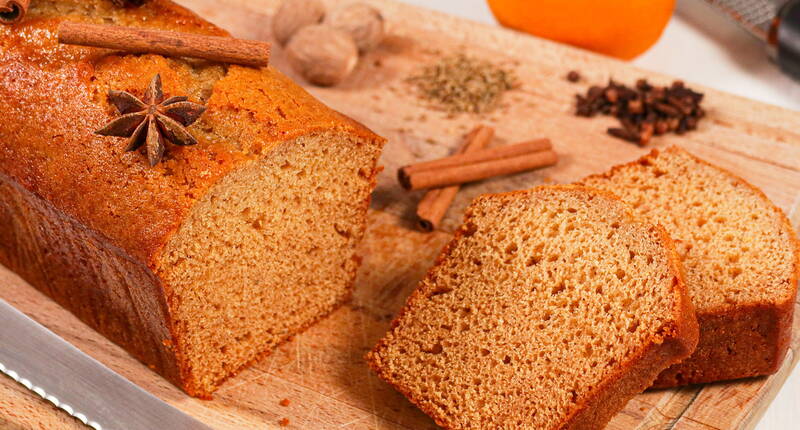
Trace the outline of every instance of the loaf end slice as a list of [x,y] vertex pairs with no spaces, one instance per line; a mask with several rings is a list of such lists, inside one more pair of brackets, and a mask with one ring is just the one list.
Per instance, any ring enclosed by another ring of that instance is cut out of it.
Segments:
[[686,291],[674,245],[662,228],[633,215],[629,207],[609,193],[577,186],[551,186],[518,192],[478,197],[468,209],[464,222],[393,323],[390,331],[366,357],[374,371],[447,429],[508,428],[551,429],[600,429],[629,399],[649,386],[660,371],[688,356],[694,349],[698,337],[697,323]]
[[609,172],[584,179],[581,184],[613,192],[650,220],[664,225],[675,241],[686,272],[688,290],[695,306],[700,327],[700,341],[696,352],[687,360],[665,371],[656,381],[655,387],[668,387],[693,383],[703,383],[769,374],[778,370],[787,352],[797,291],[798,243],[794,231],[785,215],[760,190],[733,174],[697,158],[681,148],[671,147],[661,152],[656,150],[637,161],[612,168]]

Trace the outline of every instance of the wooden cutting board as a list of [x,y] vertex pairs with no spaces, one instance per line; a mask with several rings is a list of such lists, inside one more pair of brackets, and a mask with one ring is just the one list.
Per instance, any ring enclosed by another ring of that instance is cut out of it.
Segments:
[[[668,77],[634,68],[628,64],[531,37],[384,0],[374,0],[386,18],[389,36],[380,48],[363,58],[355,72],[344,84],[332,89],[308,88],[311,92],[333,107],[357,119],[389,139],[382,161],[385,168],[375,194],[369,230],[360,252],[364,257],[353,301],[227,383],[217,393],[213,401],[201,401],[185,395],[5,269],[0,266],[0,296],[114,370],[159,397],[217,429],[278,428],[280,419],[288,418],[290,429],[435,429],[433,422],[367,369],[362,356],[384,334],[392,318],[450,236],[466,204],[478,193],[522,189],[549,182],[568,182],[640,156],[649,150],[605,136],[605,128],[614,122],[606,118],[585,119],[573,116],[573,94],[610,78],[629,83],[642,76],[660,84],[671,82]],[[651,146],[681,145],[697,155],[736,172],[760,188],[789,215],[797,229],[800,212],[800,114],[693,85],[706,93],[707,116],[695,133],[657,137]],[[397,166],[450,153],[469,129],[481,122],[496,127],[498,144],[538,137],[550,137],[561,156],[558,166],[536,172],[492,180],[464,188],[441,231],[425,234],[414,231],[412,213],[421,193],[408,193],[399,189],[394,178]],[[635,398],[610,422],[609,429],[752,429],[798,360],[798,318],[792,346],[781,370],[772,377],[643,393]],[[404,79],[409,73],[446,53],[460,51],[514,67],[523,87],[507,95],[501,108],[492,114],[452,116],[432,109],[412,96]],[[240,37],[270,40],[270,21],[279,0],[183,0],[179,2]],[[79,424],[7,379],[0,377],[0,428],[81,428]],[[574,68],[587,78],[580,84],[569,84],[563,76]],[[279,47],[275,48],[273,64],[297,79],[287,68]],[[291,401],[287,407],[278,405],[283,398]]]

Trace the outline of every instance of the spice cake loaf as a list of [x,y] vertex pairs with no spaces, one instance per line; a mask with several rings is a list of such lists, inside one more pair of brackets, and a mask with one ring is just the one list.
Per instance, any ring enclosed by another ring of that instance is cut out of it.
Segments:
[[636,394],[647,388],[662,370],[688,356],[694,350],[699,332],[673,243],[661,227],[647,223],[618,198],[607,192],[577,186],[550,186],[524,191],[478,197],[467,210],[464,223],[410,298],[388,333],[366,357],[371,368],[447,429],[599,429]]
[[[223,380],[332,310],[349,297],[358,263],[354,250],[364,231],[370,195],[375,183],[376,165],[384,140],[357,123],[329,109],[271,67],[259,69],[150,55],[126,55],[105,50],[58,45],[55,31],[62,20],[135,25],[214,35],[227,34],[168,0],[152,0],[140,8],[118,8],[109,0],[36,0],[23,21],[0,29],[0,261],[90,325],[191,395],[207,398]],[[161,163],[151,167],[141,152],[124,152],[126,141],[93,134],[117,114],[105,95],[111,90],[123,90],[140,97],[155,74],[161,74],[165,94],[204,103],[208,110],[188,129],[200,144],[184,147],[170,145]]]
[[699,159],[677,147],[671,147],[661,152],[656,150],[637,161],[612,168],[608,173],[588,177],[579,183],[615,193],[652,221],[664,225],[676,243],[686,271],[686,282],[696,310],[700,327],[700,342],[693,356],[661,373],[655,384],[656,388],[764,375],[776,372],[786,354],[791,334],[793,312],[797,289],[798,245],[793,229],[782,211],[773,205],[761,191],[734,175]]

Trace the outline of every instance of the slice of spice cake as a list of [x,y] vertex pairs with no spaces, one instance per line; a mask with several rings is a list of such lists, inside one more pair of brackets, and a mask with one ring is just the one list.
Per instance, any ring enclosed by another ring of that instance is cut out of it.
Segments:
[[697,344],[698,328],[672,241],[662,228],[646,222],[614,195],[582,186],[550,186],[524,191],[478,197],[470,206],[460,229],[411,297],[388,333],[368,356],[369,365],[382,377],[447,429],[519,428],[540,429],[601,428],[631,397],[647,388],[662,370],[688,356]]

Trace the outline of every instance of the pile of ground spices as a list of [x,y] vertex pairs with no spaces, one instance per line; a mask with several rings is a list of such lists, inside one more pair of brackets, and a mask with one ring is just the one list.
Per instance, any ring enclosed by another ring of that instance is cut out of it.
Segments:
[[434,104],[450,113],[483,113],[491,111],[498,105],[503,93],[518,86],[514,73],[488,61],[478,59],[461,54],[455,54],[441,58],[435,63],[424,67],[415,74],[408,78],[408,82],[414,86],[419,97]]

